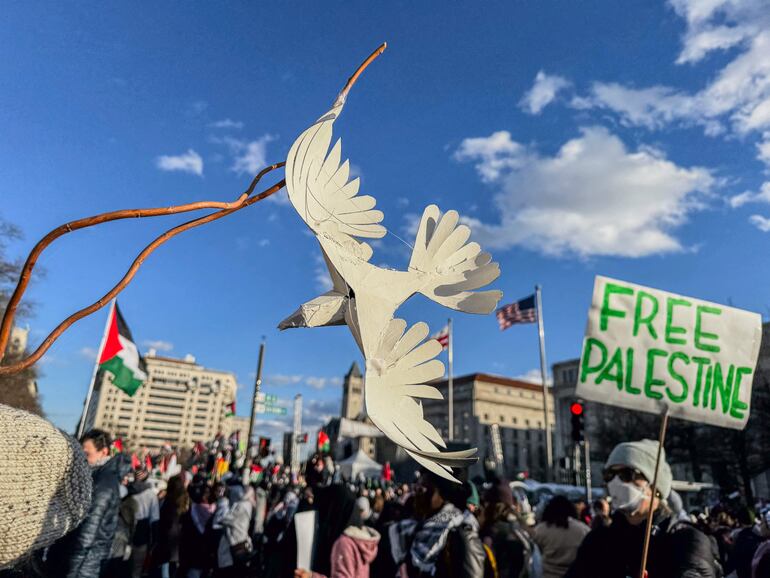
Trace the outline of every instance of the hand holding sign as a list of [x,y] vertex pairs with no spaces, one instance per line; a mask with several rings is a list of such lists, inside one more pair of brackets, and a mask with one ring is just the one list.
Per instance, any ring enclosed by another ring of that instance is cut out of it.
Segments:
[[623,407],[661,414],[667,405],[670,416],[741,430],[748,420],[752,381],[762,334],[761,317],[757,314],[637,285],[597,276],[582,353],[576,395],[582,398]]

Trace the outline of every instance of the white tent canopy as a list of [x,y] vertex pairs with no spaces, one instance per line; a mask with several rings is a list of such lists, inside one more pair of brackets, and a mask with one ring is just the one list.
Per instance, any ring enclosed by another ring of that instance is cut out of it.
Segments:
[[382,471],[382,465],[372,459],[359,448],[356,453],[342,461],[338,462],[343,475],[350,479],[356,478],[361,473],[365,476],[370,477],[379,476]]

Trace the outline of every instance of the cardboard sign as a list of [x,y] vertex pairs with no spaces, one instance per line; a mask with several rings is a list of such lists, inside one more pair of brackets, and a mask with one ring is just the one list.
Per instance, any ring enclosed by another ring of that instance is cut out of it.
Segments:
[[608,278],[597,275],[582,352],[576,394],[580,398],[647,412],[661,413],[667,405],[671,416],[703,423],[738,429],[744,428],[749,417],[752,383],[762,336],[761,318],[758,314]]

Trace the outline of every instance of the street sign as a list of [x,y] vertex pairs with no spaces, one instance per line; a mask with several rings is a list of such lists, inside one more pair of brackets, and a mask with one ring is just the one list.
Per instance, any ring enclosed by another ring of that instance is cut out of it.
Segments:
[[260,391],[257,395],[257,402],[261,403],[274,404],[278,402],[278,396],[273,394],[266,394]]
[[278,406],[267,403],[256,403],[256,412],[261,414],[268,413],[266,414],[283,415],[287,415],[287,409],[283,407]]

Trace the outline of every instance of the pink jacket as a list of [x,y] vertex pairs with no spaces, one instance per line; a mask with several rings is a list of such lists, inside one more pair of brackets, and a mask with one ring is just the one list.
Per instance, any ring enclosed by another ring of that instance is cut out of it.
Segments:
[[[331,554],[331,574],[329,578],[370,578],[369,567],[376,556],[380,535],[376,530],[366,527],[349,526],[334,543]],[[323,575],[313,572],[312,578],[327,578]]]

